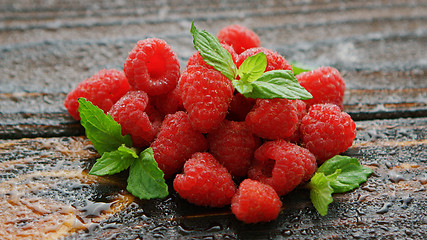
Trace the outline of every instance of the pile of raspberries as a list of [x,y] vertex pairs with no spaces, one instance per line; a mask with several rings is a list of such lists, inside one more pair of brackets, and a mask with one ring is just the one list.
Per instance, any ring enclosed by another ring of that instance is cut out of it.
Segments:
[[[230,80],[205,62],[197,51],[191,56],[186,67],[182,69],[176,54],[164,39],[150,38],[137,42],[125,61],[123,71],[114,69],[102,70],[80,83],[65,99],[65,105],[72,117],[79,121],[78,98],[83,97],[109,114],[121,125],[123,135],[130,134],[135,148],[151,147],[159,167],[164,173],[164,179],[173,179],[173,187],[181,197],[196,205],[214,207],[231,206],[232,213],[240,220],[246,223],[266,222],[276,219],[282,207],[280,197],[290,192],[300,184],[309,180],[319,165],[328,159],[347,150],[351,146],[356,134],[355,123],[348,114],[342,111],[345,84],[337,69],[330,67],[322,67],[295,75],[299,82],[314,97],[309,100],[267,99],[248,99],[235,90]],[[292,70],[291,66],[283,56],[260,45],[259,37],[251,30],[239,25],[230,25],[220,30],[217,35],[220,42],[231,55],[238,68],[247,57],[263,52],[267,58],[267,70]]]

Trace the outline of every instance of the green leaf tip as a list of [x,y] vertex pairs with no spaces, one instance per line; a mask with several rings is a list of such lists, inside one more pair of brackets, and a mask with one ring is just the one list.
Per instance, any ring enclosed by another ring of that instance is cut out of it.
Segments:
[[167,183],[165,181],[163,172],[159,169],[156,161],[155,161],[153,152],[152,148],[147,148],[140,154],[139,158],[134,161],[130,167],[127,189],[130,193],[137,197],[141,199],[163,198],[169,195]]
[[308,184],[310,191],[310,197],[314,206],[321,216],[325,216],[328,211],[328,205],[333,202],[332,193],[341,193],[353,190],[358,187],[361,183],[365,182],[372,172],[372,169],[362,166],[359,162],[357,158],[353,158],[346,156],[337,155],[323,163],[318,169]]
[[245,93],[244,96],[248,98],[256,98],[269,99],[276,98],[297,99],[304,100],[311,99],[312,95],[304,88],[300,85],[298,81],[290,70],[273,70],[265,72],[255,81],[251,83],[253,89],[250,93]]
[[304,72],[308,72],[313,70],[313,68],[307,66],[301,63],[294,61],[292,61],[291,64],[292,70],[295,76],[296,75],[297,75]]
[[203,30],[198,30],[194,24],[194,19],[193,21],[190,30],[193,37],[193,42],[195,49],[199,52],[203,59],[206,63],[222,73],[226,77],[232,81],[237,77],[237,67],[234,63],[231,55],[220,43],[217,37]]

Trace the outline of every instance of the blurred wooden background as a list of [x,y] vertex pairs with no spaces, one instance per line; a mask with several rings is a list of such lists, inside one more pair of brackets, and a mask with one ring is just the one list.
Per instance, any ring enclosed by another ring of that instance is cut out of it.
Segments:
[[[177,238],[240,239],[252,238],[329,239],[355,238],[382,239],[420,239],[427,236],[427,204],[425,187],[427,182],[427,3],[422,0],[363,0],[359,1],[315,0],[276,1],[272,0],[203,1],[183,0],[139,1],[1,0],[0,5],[0,197],[0,238],[11,239],[28,236],[40,238],[93,239]],[[316,213],[310,202],[306,191],[300,189],[282,198],[285,207],[277,220],[270,223],[247,225],[238,222],[227,209],[210,209],[195,207],[183,201],[174,193],[166,199],[150,201],[137,201],[125,191],[124,179],[119,176],[102,178],[87,175],[87,169],[98,156],[83,135],[82,127],[68,115],[63,105],[65,95],[81,81],[104,68],[122,68],[128,53],[138,40],[150,37],[164,38],[179,55],[183,67],[194,50],[189,29],[193,18],[198,27],[214,33],[226,25],[238,23],[254,30],[260,36],[262,45],[283,54],[288,61],[297,61],[312,66],[330,65],[340,70],[347,84],[344,108],[357,122],[358,134],[353,147],[347,151],[347,155],[358,157],[362,163],[374,169],[374,174],[361,188],[349,193],[335,195],[328,216],[322,217]]]

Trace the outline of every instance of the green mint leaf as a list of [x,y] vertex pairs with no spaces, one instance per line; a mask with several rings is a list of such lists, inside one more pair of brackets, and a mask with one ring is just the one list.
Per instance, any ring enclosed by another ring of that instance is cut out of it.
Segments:
[[232,83],[236,90],[242,94],[248,94],[252,92],[253,90],[252,84],[251,83],[239,80],[233,80]]
[[78,109],[80,114],[82,126],[85,128],[86,135],[91,141],[94,147],[101,156],[106,152],[115,151],[123,144],[127,146],[132,146],[132,141],[129,135],[122,136],[121,131],[121,126],[109,115],[104,113],[101,109],[94,105],[90,102],[83,98],[78,99],[79,105]]
[[164,176],[163,172],[159,169],[156,161],[155,161],[153,152],[152,148],[148,148],[141,152],[139,158],[134,161],[130,167],[127,189],[130,193],[139,198],[143,199],[162,198],[168,196],[168,188],[163,177]]
[[337,178],[341,171],[338,169],[334,174],[326,176],[324,173],[320,173],[316,172],[314,176],[311,179],[309,184],[310,188],[310,198],[314,206],[321,216],[325,216],[328,211],[328,205],[333,202],[332,196],[333,190],[331,186],[330,187],[330,182]]
[[237,74],[237,68],[233,61],[230,53],[224,48],[222,46],[216,36],[213,35],[203,30],[198,30],[195,26],[193,20],[190,31],[193,37],[193,43],[196,50],[198,50],[203,59],[206,63],[222,73],[226,77],[232,81],[236,78]]
[[368,176],[372,173],[372,169],[363,166],[359,163],[358,159],[346,156],[337,155],[330,159],[324,162],[319,168],[316,172],[323,173],[326,175],[330,175],[338,169],[340,169],[341,173],[335,180],[331,182],[331,186],[334,190],[334,193],[341,193],[349,191],[359,187],[359,185],[367,180]]
[[262,52],[261,52],[257,54],[249,57],[242,63],[238,69],[238,73],[240,77],[240,81],[247,82],[252,82],[256,80],[260,77],[261,77],[265,70],[267,66],[267,60],[266,55]]
[[138,158],[137,149],[133,148],[130,148],[126,146],[124,144],[122,145],[118,148],[118,151],[128,154],[130,154],[134,159]]
[[262,76],[252,83],[253,90],[249,93],[244,94],[245,97],[250,98],[256,98],[269,99],[276,98],[297,99],[304,100],[312,98],[312,95],[304,88],[300,85],[295,77],[291,71],[287,70],[275,70],[271,71],[268,71],[262,74]]
[[372,169],[362,166],[359,162],[357,158],[353,158],[346,156],[337,155],[324,162],[318,169],[308,184],[310,191],[310,197],[314,206],[322,216],[326,215],[328,206],[333,201],[331,194],[336,193],[341,193],[349,191],[359,187],[359,185],[367,180],[368,176],[372,173]]
[[104,152],[101,158],[98,159],[88,174],[100,176],[116,174],[128,168],[138,157],[138,156],[134,150],[123,145],[116,150],[109,152]]
[[297,75],[303,72],[305,72],[312,71],[313,69],[298,62],[291,62],[292,70],[295,76],[296,75]]

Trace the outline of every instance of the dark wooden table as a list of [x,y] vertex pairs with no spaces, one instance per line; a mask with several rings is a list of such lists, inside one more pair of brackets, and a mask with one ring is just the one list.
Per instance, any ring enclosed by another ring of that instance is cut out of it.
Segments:
[[[153,238],[236,239],[359,239],[425,239],[427,235],[427,23],[427,3],[423,0],[366,0],[260,1],[256,0],[216,1],[194,1],[190,0],[148,1],[53,1],[1,0],[0,8],[0,239],[17,239],[32,236],[39,239],[149,239]],[[193,18],[199,27],[214,33],[226,25],[237,23],[247,26],[260,35],[263,46],[279,52],[290,61],[298,61],[313,66],[330,65],[340,70],[347,84],[344,109],[356,121],[358,132],[354,145],[344,154],[359,158],[361,163],[373,169],[374,173],[361,187],[351,192],[335,195],[327,216],[321,217],[312,206],[306,190],[298,189],[283,198],[284,208],[277,220],[269,223],[247,225],[237,221],[227,208],[219,209],[196,207],[182,200],[173,191],[166,199],[147,201],[137,200],[125,190],[125,176],[97,177],[86,174],[98,155],[84,136],[83,128],[67,114],[63,101],[67,93],[81,81],[103,68],[122,68],[125,58],[137,40],[152,36],[165,39],[179,55],[183,67],[194,50],[189,29]]]

